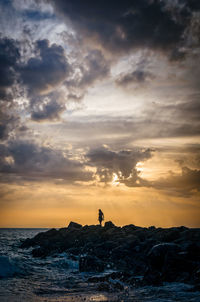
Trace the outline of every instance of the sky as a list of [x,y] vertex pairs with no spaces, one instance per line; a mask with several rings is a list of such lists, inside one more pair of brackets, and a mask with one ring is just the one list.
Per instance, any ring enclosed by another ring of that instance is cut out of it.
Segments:
[[106,222],[110,220],[119,225],[133,224],[143,226],[170,227],[184,225],[190,227],[200,227],[200,32],[200,0],[66,0],[0,0],[0,227],[64,227],[72,220],[82,224],[97,224],[97,211],[101,208],[104,213]]

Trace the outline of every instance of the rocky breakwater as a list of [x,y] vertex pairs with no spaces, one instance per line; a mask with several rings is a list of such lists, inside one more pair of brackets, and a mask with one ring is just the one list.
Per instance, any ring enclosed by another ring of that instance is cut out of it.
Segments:
[[104,284],[103,288],[109,287],[109,280],[117,280],[119,289],[124,287],[119,284],[142,285],[160,285],[164,282],[184,282],[194,285],[194,290],[199,290],[200,286],[200,229],[190,229],[185,227],[161,228],[152,227],[146,228],[139,227],[131,224],[121,227],[116,226],[111,222],[106,222],[104,227],[97,225],[88,225],[84,226],[71,221],[67,228],[53,229],[37,234],[34,238],[28,239],[21,243],[21,248],[26,248],[33,247],[32,253],[33,257],[44,257],[56,255],[65,252],[73,259],[79,260],[79,272],[89,272],[100,273],[109,269],[113,270],[113,273],[98,277],[89,278],[87,282],[100,282]]

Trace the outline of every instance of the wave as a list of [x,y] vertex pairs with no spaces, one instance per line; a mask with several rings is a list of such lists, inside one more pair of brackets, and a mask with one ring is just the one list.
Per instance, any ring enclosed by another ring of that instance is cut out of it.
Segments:
[[76,259],[72,260],[67,253],[64,252],[58,255],[54,258],[49,257],[49,263],[52,264],[50,265],[55,267],[64,268],[70,270],[78,270],[78,263],[79,263],[78,259]]
[[0,256],[0,278],[6,278],[15,276],[21,274],[23,274],[23,272],[16,260],[6,256]]

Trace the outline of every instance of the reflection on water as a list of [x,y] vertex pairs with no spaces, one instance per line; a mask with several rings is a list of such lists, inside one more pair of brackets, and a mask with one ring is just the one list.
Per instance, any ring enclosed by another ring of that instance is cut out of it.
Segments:
[[108,301],[108,299],[105,295],[101,294],[97,295],[98,294],[91,296],[89,299],[89,301],[96,301],[94,302],[103,301]]

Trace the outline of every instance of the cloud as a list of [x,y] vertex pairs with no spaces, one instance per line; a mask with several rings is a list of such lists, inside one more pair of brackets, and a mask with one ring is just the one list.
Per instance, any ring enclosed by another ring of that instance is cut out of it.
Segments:
[[2,37],[1,39],[0,37],[0,100],[7,101],[12,100],[12,90],[11,90],[16,80],[16,72],[17,64],[20,58],[20,55],[19,48],[16,41],[14,39],[10,39],[6,37]]
[[41,106],[41,103],[40,106],[42,108],[37,110],[39,111],[33,111],[31,115],[32,120],[36,121],[55,120],[59,120],[60,116],[61,113],[66,109],[65,105],[62,104],[57,102],[56,100],[50,100],[49,102],[45,103]]
[[105,59],[101,51],[95,49],[91,49],[85,57],[84,60],[84,64],[82,68],[83,68],[82,77],[80,81],[79,85],[84,87],[87,86],[91,85],[93,83],[98,79],[100,79],[104,78],[108,75],[110,66],[109,67],[109,62]]
[[66,58],[63,47],[59,45],[55,44],[49,45],[49,40],[38,40],[35,44],[35,49],[36,53],[38,53],[36,57],[31,57],[25,65],[21,67],[20,71],[21,73],[21,78],[23,82],[28,88],[29,94],[33,96],[38,94],[41,95],[47,94],[53,90],[60,84],[62,83],[70,71],[70,66]]
[[18,115],[15,111],[15,105],[13,100],[17,96],[18,90],[17,92],[18,66],[20,59],[20,51],[18,42],[16,40],[5,37],[0,37],[0,140],[4,140],[8,138],[11,133],[14,129],[17,129],[20,124],[20,119]]
[[117,85],[122,86],[127,86],[131,84],[137,84],[141,85],[145,83],[154,78],[156,77],[151,73],[149,71],[141,70],[137,69],[139,70],[134,70],[133,72],[125,74],[120,74],[116,81]]
[[97,168],[97,173],[96,173],[99,178],[101,182],[105,182],[106,183],[112,181],[114,174],[116,174],[119,182],[124,183],[128,185],[132,184],[132,186],[139,186],[141,182],[139,175],[139,173],[136,169],[136,165],[139,161],[143,161],[151,158],[151,149],[141,150],[130,150],[112,151],[105,147],[100,148],[91,150],[86,154],[86,158],[88,158],[88,162],[87,164]]
[[[73,60],[69,58],[62,46],[55,43],[50,43],[47,39],[39,40],[32,42],[25,40],[18,40],[18,41],[3,36],[0,40],[0,101],[9,101],[13,105],[13,99],[21,98],[20,102],[26,98],[26,106],[24,103],[24,108],[34,121],[51,121],[58,120],[60,116],[67,108],[66,104],[71,101],[79,103],[87,92],[87,89],[99,79],[105,78],[109,73],[110,66],[108,60],[105,59],[101,51],[96,49],[89,49],[86,53],[79,50],[77,55]],[[1,137],[4,137],[3,133],[7,136],[8,129],[7,125],[2,122],[0,127]],[[2,110],[1,117],[5,111],[5,117],[1,120],[9,122],[11,120],[9,112],[10,107],[8,110]]]
[[9,141],[6,145],[0,145],[1,160],[0,165],[0,171],[4,179],[4,175],[9,175],[15,179],[23,180],[27,179],[32,180],[58,179],[62,181],[71,183],[77,181],[87,181],[92,180],[92,173],[85,170],[84,165],[77,160],[73,160],[68,158],[66,153],[49,147],[38,145],[34,142],[28,141],[17,140],[13,141]]
[[172,172],[169,176],[165,178],[161,178],[155,181],[150,185],[155,188],[161,190],[166,190],[164,191],[170,192],[174,195],[177,195],[185,197],[189,197],[196,192],[200,192],[200,170],[195,169],[191,169],[187,167],[182,167],[182,171],[179,175]]
[[149,108],[144,111],[146,117],[147,117],[146,121],[147,125],[149,122],[149,130],[152,126],[152,134],[158,137],[174,137],[195,136],[200,134],[200,127],[199,116],[200,112],[199,99],[199,93],[194,94],[188,94],[186,98],[185,95],[182,100],[175,100],[173,104],[169,102],[165,104],[159,103],[153,103]]
[[83,2],[80,0],[71,0],[67,1],[61,0],[51,0],[55,8],[65,19],[67,22],[71,21],[71,25],[87,40],[92,40],[113,53],[121,53],[126,52],[132,49],[147,48],[162,52],[168,55],[182,47],[184,40],[184,34],[186,29],[190,26],[190,22],[193,16],[193,12],[199,9],[198,1],[183,1],[183,3],[176,2],[174,5],[169,1],[146,0],[134,1],[136,0],[128,1],[96,1],[88,0]]
[[[20,121],[19,117],[12,114],[9,114],[7,111],[9,110],[4,110],[3,105],[2,108],[0,110],[0,140],[4,140],[8,138],[12,131],[19,127],[20,123]],[[5,105],[6,109],[9,109],[6,107]]]
[[71,79],[67,80],[66,79],[65,85],[66,83],[66,87],[71,88],[73,93],[73,89],[78,89],[79,95],[82,90],[82,95],[84,95],[86,89],[96,82],[96,81],[104,78],[108,76],[110,69],[110,61],[106,60],[103,54],[100,50],[96,49],[89,49],[86,55],[80,53],[78,57],[77,56],[77,61],[80,60],[80,62],[75,64],[74,69],[74,74],[73,74]]
[[88,90],[86,89],[97,80],[107,76],[109,72],[109,63],[104,57],[100,50],[90,49],[86,56],[79,55],[75,60],[75,62],[70,62],[62,46],[55,44],[50,45],[49,40],[39,40],[35,42],[35,47],[34,51],[35,55],[28,59],[27,63],[26,63],[19,68],[22,83],[27,87],[28,95],[30,102],[31,117],[34,121],[55,120],[59,119],[62,112],[67,108],[66,103],[70,101],[80,101]]

